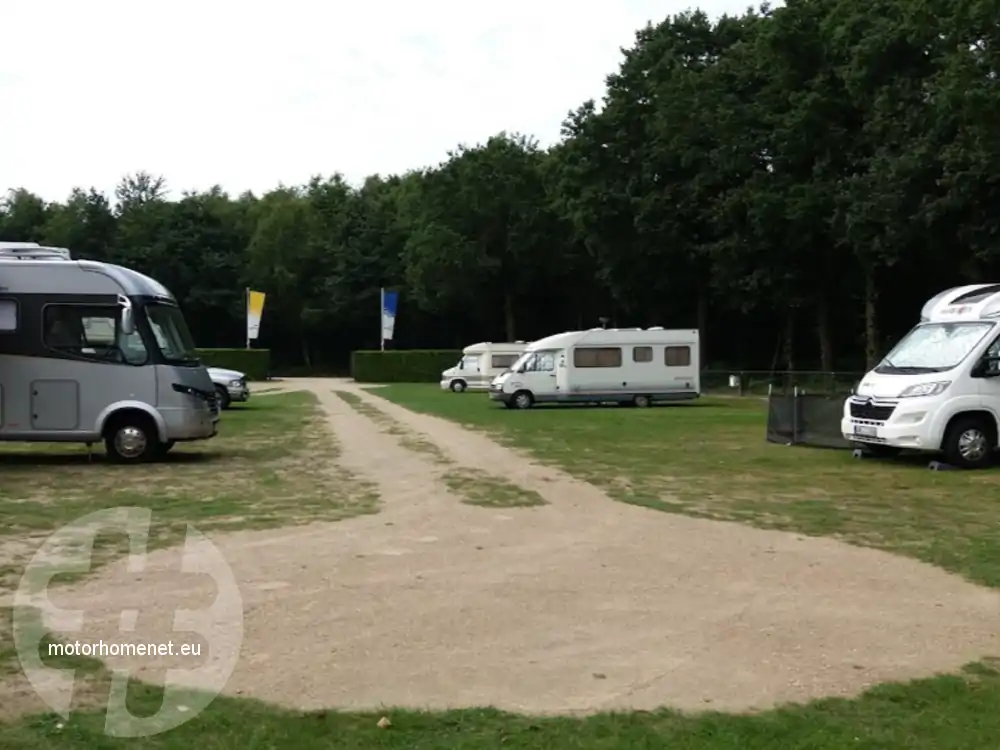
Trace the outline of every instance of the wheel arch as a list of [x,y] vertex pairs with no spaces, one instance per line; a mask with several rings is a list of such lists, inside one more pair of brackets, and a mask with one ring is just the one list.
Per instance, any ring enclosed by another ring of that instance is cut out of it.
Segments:
[[105,434],[105,430],[110,421],[126,414],[138,412],[149,418],[155,426],[160,442],[166,443],[168,439],[165,421],[159,412],[148,404],[140,401],[128,400],[114,403],[104,408],[98,416],[95,425],[95,433],[102,436]]

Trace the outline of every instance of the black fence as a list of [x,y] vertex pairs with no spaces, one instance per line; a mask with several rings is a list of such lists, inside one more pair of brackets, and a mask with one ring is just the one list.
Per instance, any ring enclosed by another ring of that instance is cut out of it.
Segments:
[[850,392],[812,393],[794,386],[790,390],[773,388],[768,397],[767,441],[787,445],[802,445],[827,448],[846,449],[854,447],[842,434],[841,427],[845,401]]

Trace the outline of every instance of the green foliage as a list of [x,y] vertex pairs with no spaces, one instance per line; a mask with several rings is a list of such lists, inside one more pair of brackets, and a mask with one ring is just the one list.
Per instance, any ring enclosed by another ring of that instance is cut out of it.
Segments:
[[455,365],[462,357],[462,350],[404,350],[372,351],[359,350],[352,353],[351,375],[356,381],[371,383],[416,383],[439,382],[442,371]]
[[473,340],[534,340],[559,331],[599,325],[697,327],[703,331],[702,361],[735,361],[741,369],[843,369],[876,357],[916,321],[921,304],[945,287],[1000,279],[999,142],[993,125],[1000,116],[1000,38],[993,5],[962,0],[917,4],[894,0],[790,0],[715,19],[696,11],[663,18],[639,30],[616,71],[610,71],[602,103],[584,102],[563,122],[563,141],[543,150],[530,135],[501,132],[476,145],[460,145],[439,165],[398,176],[372,176],[357,188],[336,174],[263,194],[230,196],[215,188],[170,200],[164,179],[144,173],[124,177],[112,200],[93,190],[75,190],[64,202],[48,204],[27,190],[13,190],[0,203],[0,239],[41,241],[70,247],[78,257],[121,263],[158,279],[178,297],[197,342],[212,348],[242,343],[246,286],[268,293],[259,339],[281,370],[344,371],[352,351],[377,346],[379,287],[399,289],[401,303],[394,349],[454,348]]
[[257,381],[266,380],[270,373],[270,350],[264,349],[217,348],[219,349],[198,349],[198,354],[205,366],[236,370],[247,375],[248,380]]

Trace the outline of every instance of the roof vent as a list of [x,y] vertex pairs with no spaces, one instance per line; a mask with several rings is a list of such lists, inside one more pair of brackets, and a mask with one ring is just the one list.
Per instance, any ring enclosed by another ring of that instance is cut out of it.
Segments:
[[0,242],[0,257],[8,257],[21,259],[42,260],[72,260],[69,250],[64,248],[44,247],[34,242]]

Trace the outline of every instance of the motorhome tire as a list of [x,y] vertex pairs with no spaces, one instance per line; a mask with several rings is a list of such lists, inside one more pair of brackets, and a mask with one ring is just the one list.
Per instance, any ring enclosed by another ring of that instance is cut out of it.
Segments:
[[216,391],[219,404],[219,408],[224,410],[229,408],[231,403],[231,399],[227,389],[217,385],[215,389]]
[[114,463],[130,464],[143,463],[154,459],[162,451],[154,424],[148,416],[140,414],[125,414],[111,419],[105,430],[105,443],[108,456]]
[[517,392],[513,395],[512,402],[514,408],[521,409],[530,409],[534,402],[533,395],[529,391],[523,390]]
[[962,468],[971,469],[985,468],[992,464],[997,446],[997,433],[994,424],[986,418],[978,415],[956,417],[949,427],[945,436],[942,448],[948,463]]
[[453,380],[450,385],[451,390],[456,393],[460,393],[465,391],[468,385],[462,380]]
[[648,395],[637,395],[633,398],[632,402],[635,407],[641,408],[645,408],[651,406],[651,401]]

